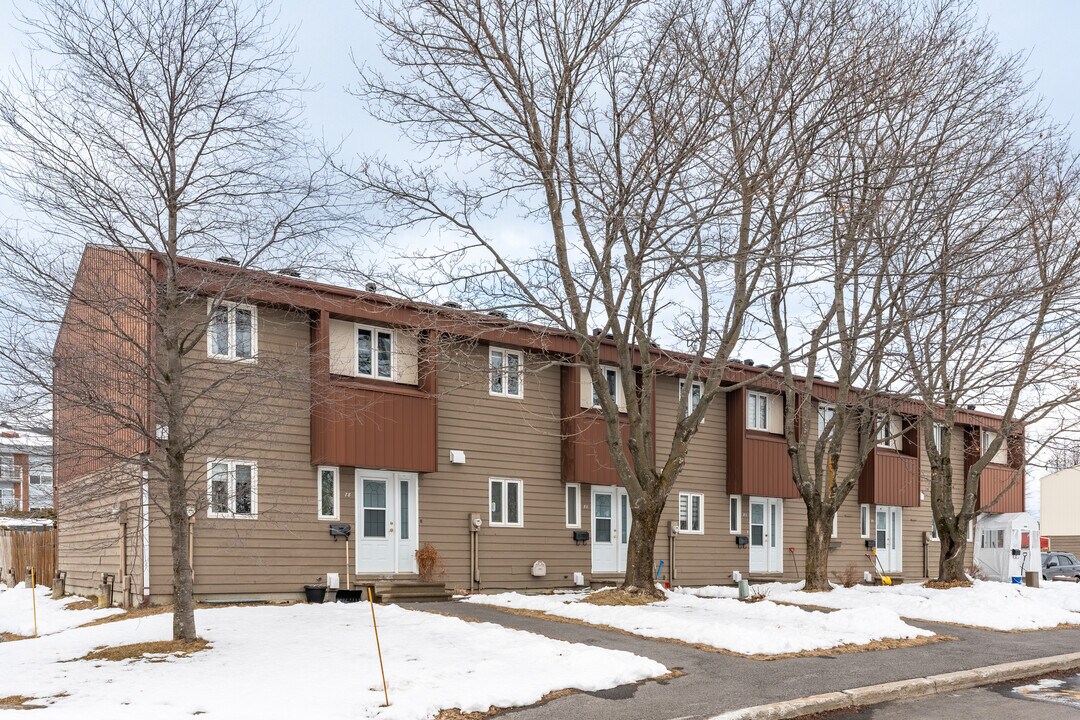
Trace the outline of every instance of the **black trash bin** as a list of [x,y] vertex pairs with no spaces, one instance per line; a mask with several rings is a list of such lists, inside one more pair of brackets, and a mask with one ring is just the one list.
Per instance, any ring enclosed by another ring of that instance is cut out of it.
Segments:
[[308,603],[316,603],[320,604],[324,602],[327,589],[326,585],[305,585],[304,588],[306,599]]

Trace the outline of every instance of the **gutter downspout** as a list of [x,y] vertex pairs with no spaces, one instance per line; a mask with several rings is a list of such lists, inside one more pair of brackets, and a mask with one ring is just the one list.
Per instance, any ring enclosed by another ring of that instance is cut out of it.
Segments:
[[149,488],[148,469],[142,469],[141,496],[141,510],[142,560],[142,592],[143,604],[148,604],[150,593],[149,577],[150,571],[150,544],[149,531],[150,527],[149,516]]

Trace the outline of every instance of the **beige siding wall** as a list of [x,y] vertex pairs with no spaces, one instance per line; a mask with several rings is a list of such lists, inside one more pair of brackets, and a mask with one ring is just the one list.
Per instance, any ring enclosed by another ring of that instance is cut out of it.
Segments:
[[[420,478],[420,515],[421,541],[433,543],[445,561],[447,585],[456,588],[469,587],[469,513],[481,513],[484,525],[479,534],[479,562],[482,588],[534,589],[571,585],[573,572],[590,573],[589,545],[576,545],[565,523],[565,487],[561,480],[560,393],[560,368],[526,354],[523,399],[490,396],[487,383],[488,346],[456,350],[439,372],[439,470]],[[523,480],[524,527],[491,527],[488,523],[488,484],[491,477]],[[547,576],[535,579],[530,571],[537,560],[547,564]],[[453,466],[449,461],[451,449],[465,452],[466,464]],[[582,509],[583,528],[589,525],[588,509]]]
[[1047,537],[1080,535],[1080,468],[1070,468],[1053,473],[1041,479],[1040,529],[1043,536]]
[[[58,531],[57,569],[67,572],[66,587],[68,592],[82,595],[99,594],[102,573],[115,574],[114,599],[118,605],[122,602],[121,593],[123,574],[129,575],[131,599],[136,603],[142,596],[142,566],[141,491],[131,473],[108,470],[69,480],[59,498],[58,509]],[[125,568],[120,567],[125,543],[128,562]]]

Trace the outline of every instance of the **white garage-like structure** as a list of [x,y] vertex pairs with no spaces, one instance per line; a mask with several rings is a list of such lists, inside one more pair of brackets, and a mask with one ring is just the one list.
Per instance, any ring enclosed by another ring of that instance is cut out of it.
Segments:
[[979,516],[976,527],[974,557],[975,565],[991,580],[1022,584],[1025,572],[1041,570],[1041,562],[1039,534],[1039,524],[1028,512],[1014,513],[986,514]]

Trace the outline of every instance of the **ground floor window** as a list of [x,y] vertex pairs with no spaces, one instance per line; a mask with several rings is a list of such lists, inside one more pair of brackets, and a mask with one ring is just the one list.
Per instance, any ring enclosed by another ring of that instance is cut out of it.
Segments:
[[741,496],[731,496],[729,499],[729,532],[732,534],[739,534],[741,531]]
[[335,467],[318,467],[318,518],[326,520],[337,520],[339,516],[339,469]]
[[255,462],[232,460],[210,460],[208,464],[208,518],[253,518],[257,516],[257,466]]
[[870,506],[867,504],[860,504],[860,537],[865,539],[870,537]]
[[569,528],[580,528],[581,524],[580,519],[580,485],[575,483],[566,484],[565,492],[566,504],[566,526]]
[[681,532],[703,534],[703,494],[697,493],[679,493],[679,528]]
[[491,478],[489,482],[489,525],[494,527],[503,526],[523,527],[523,484],[521,480],[498,478]]

